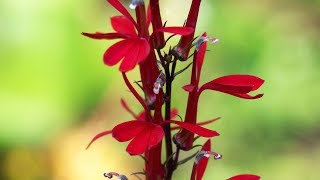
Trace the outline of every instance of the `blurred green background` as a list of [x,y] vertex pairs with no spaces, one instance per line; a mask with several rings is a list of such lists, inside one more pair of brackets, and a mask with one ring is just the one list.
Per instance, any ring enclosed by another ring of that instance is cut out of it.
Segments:
[[[0,54],[0,179],[7,180],[40,180],[44,179],[71,180],[105,179],[102,175],[104,171],[117,171],[128,175],[144,168],[141,158],[128,156],[124,150],[127,143],[118,143],[110,137],[101,139],[88,150],[84,150],[90,139],[99,132],[131,118],[120,106],[119,99],[123,96],[136,111],[140,110],[137,102],[130,96],[123,83],[116,67],[105,67],[102,62],[102,55],[112,41],[96,41],[84,37],[79,33],[97,31],[110,32],[109,17],[118,14],[104,0],[88,1],[21,1],[1,0],[0,5],[1,35]],[[247,0],[235,0],[231,1],[203,1],[198,25],[197,34],[205,32],[222,40],[217,44],[209,47],[202,74],[204,82],[223,75],[240,73],[253,74],[266,80],[260,91],[266,94],[262,99],[251,101],[235,98],[224,94],[213,92],[204,93],[200,99],[199,112],[199,121],[221,116],[222,120],[207,126],[220,132],[221,136],[213,140],[213,149],[223,155],[223,159],[218,161],[210,160],[205,179],[224,179],[240,173],[252,173],[261,175],[264,180],[309,180],[320,179],[320,127],[319,123],[320,113],[318,106],[320,99],[320,68],[320,0],[314,0],[263,0],[259,1]],[[163,20],[167,20],[169,25],[181,25],[185,20],[191,0],[161,0]],[[190,72],[177,78],[173,94],[173,106],[178,108],[181,116],[184,115],[187,94],[180,87],[188,83]],[[182,165],[175,175],[173,179],[189,179],[191,171],[192,163]],[[131,80],[139,80],[138,74],[136,70],[130,73]],[[179,68],[185,67],[186,63],[180,63]],[[177,39],[170,42],[175,46]],[[130,1],[122,1],[128,5]]]

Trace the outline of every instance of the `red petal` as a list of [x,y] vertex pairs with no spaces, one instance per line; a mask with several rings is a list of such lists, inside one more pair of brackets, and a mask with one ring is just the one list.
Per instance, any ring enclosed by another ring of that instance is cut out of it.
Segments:
[[[209,159],[207,158],[202,158],[196,168],[196,179],[198,180],[202,180],[202,178],[205,172],[208,162]],[[207,140],[205,144],[203,146],[201,150],[206,151],[211,151],[211,143],[210,139],[208,140]]]
[[131,121],[130,121],[122,123],[114,127],[112,131],[112,136],[117,140],[120,142],[128,141],[129,140],[133,138],[142,131],[144,130],[147,125],[147,122],[143,121],[135,120]]
[[202,127],[200,126],[185,122],[181,122],[172,120],[166,120],[165,123],[171,123],[176,124],[182,128],[183,128],[191,132],[203,137],[209,137],[220,136],[218,135],[220,134],[215,131],[210,130]]
[[129,39],[125,39],[125,40],[120,41],[116,43],[110,47],[108,48],[104,54],[104,63],[109,66],[112,66],[118,63],[121,59],[125,57],[126,53],[127,55],[130,49],[131,51],[131,47],[135,44]]
[[110,4],[122,14],[129,19],[132,23],[133,24],[134,24],[136,28],[137,26],[137,24],[136,23],[130,14],[127,10],[121,3],[121,2],[118,1],[120,0],[107,0]]
[[140,38],[136,38],[134,39],[130,39],[133,43],[134,44],[130,49],[130,51],[127,51],[127,52],[124,59],[121,64],[119,70],[122,72],[126,72],[133,69],[137,64],[146,59],[150,51],[150,47],[148,41],[144,39]]
[[254,96],[252,96],[248,94],[233,93],[231,92],[223,92],[237,97],[239,97],[245,99],[256,99],[260,98],[265,94],[258,94]]
[[114,30],[119,33],[122,34],[128,34],[137,37],[137,33],[136,33],[134,25],[127,17],[123,16],[115,16],[111,18],[111,24]]
[[162,139],[164,135],[164,132],[162,127],[158,125],[153,125],[153,127],[151,127],[151,130],[149,140],[148,147],[149,149],[156,145],[160,142],[161,142]]
[[127,152],[131,155],[137,155],[141,154],[145,152],[148,146],[148,143],[150,135],[151,132],[149,128],[146,128],[138,134],[128,145],[126,149]]
[[134,118],[138,119],[138,116],[131,110],[126,102],[122,97],[121,99],[121,104],[124,109],[131,114]]
[[98,139],[102,137],[112,133],[112,130],[107,130],[109,131],[105,131],[98,134],[92,139],[86,148],[87,150],[91,145],[91,144],[97,140]]
[[205,84],[199,89],[200,93],[204,90],[208,89],[222,92],[235,96],[242,98],[249,99],[256,99],[262,97],[263,94],[259,94],[255,96],[247,95],[251,91],[257,90],[263,83],[265,81],[257,77],[249,75],[230,75],[228,76],[224,76],[211,81]]
[[188,35],[194,32],[194,29],[193,28],[185,27],[165,27],[157,29],[156,33],[157,32],[159,31],[161,32],[165,32],[175,34],[181,35],[183,36]]
[[229,180],[260,180],[260,176],[249,174],[244,174],[240,175],[234,176],[228,179]]
[[211,82],[213,82],[220,85],[234,87],[251,87],[251,91],[257,90],[264,82],[265,81],[260,78],[255,76],[249,75],[227,75],[229,76],[224,76],[216,79]]
[[[197,53],[196,54],[196,61],[197,65],[196,63],[197,71],[197,80],[199,83],[200,77],[200,75],[202,67],[204,60],[205,55],[207,47],[207,43],[206,41],[201,44],[199,49]],[[206,36],[206,33],[205,33],[201,36],[204,37]]]
[[94,33],[89,33],[83,32],[82,35],[83,35],[90,38],[95,39],[100,39],[98,40],[105,39],[123,39],[128,37],[122,34],[116,33],[102,33],[98,32]]
[[191,85],[187,85],[183,86],[183,89],[188,92],[192,92],[194,90],[195,86],[190,84]]

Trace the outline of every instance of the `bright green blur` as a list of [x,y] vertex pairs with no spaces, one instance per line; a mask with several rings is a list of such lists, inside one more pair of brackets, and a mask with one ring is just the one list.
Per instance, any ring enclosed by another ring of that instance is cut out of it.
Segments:
[[[0,179],[16,180],[23,179],[29,180],[48,179],[64,180],[103,179],[102,173],[106,171],[117,171],[128,174],[129,179],[136,179],[129,174],[143,169],[141,158],[130,157],[125,152],[126,143],[119,144],[109,136],[87,151],[83,150],[93,135],[131,118],[120,106],[120,98],[124,97],[137,113],[141,109],[124,86],[117,68],[103,65],[102,56],[106,49],[113,42],[92,40],[82,36],[80,32],[110,32],[109,19],[111,15],[119,15],[104,1],[34,1],[19,1],[2,0],[0,4],[1,36],[0,53]],[[221,42],[209,46],[202,73],[202,83],[226,74],[254,74],[266,80],[260,91],[266,95],[260,100],[245,100],[216,92],[206,92],[200,97],[199,114],[199,122],[221,116],[222,119],[207,127],[217,130],[222,136],[212,139],[213,150],[223,154],[223,158],[218,161],[210,160],[205,179],[222,180],[237,174],[250,173],[261,175],[263,180],[309,180],[320,179],[318,168],[320,160],[319,126],[320,114],[318,105],[320,88],[320,0],[301,1],[293,0],[267,1],[237,0],[233,1],[203,1],[197,31],[198,36],[206,31],[209,36],[219,38]],[[182,25],[186,17],[191,0],[174,0],[161,1],[163,18],[170,25]],[[173,94],[173,106],[179,108],[179,114],[184,117],[187,93],[180,88],[189,82],[190,71],[176,78]],[[174,179],[189,179],[192,167],[192,163],[182,165],[174,175]],[[139,80],[137,70],[129,74],[132,80]],[[178,69],[183,68],[188,62],[178,63]],[[174,46],[178,39],[174,39],[170,44]],[[181,153],[185,158],[188,153]]]

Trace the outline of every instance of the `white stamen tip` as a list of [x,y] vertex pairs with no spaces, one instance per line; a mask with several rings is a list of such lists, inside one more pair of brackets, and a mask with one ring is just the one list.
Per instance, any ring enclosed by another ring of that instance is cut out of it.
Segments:
[[222,157],[222,155],[220,154],[216,154],[214,157],[215,160],[221,159]]
[[155,94],[159,94],[160,90],[160,88],[162,88],[165,82],[165,74],[161,72],[156,80],[156,83],[155,81],[153,91]]
[[129,6],[130,9],[135,10],[136,8],[139,3],[143,3],[143,0],[132,0],[132,1]]
[[221,40],[219,39],[214,38],[211,43],[214,44],[219,42]]
[[219,42],[220,40],[216,38],[205,36],[204,37],[200,37],[200,39],[195,43],[196,49],[196,51],[199,51],[200,47],[202,44],[202,43],[206,42],[211,41],[211,44],[214,44]]
[[135,9],[137,5],[136,4],[132,4],[132,2],[129,6],[130,9],[135,10]]

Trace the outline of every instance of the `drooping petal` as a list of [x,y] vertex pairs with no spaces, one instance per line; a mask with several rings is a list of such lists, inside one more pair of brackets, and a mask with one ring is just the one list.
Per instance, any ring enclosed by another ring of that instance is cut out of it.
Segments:
[[125,57],[120,66],[119,70],[122,72],[126,72],[133,69],[137,64],[146,59],[150,51],[150,47],[148,41],[142,38],[133,38],[135,39],[130,39],[131,42],[132,40],[133,46],[131,46],[130,51],[127,51],[126,55],[125,53]]
[[149,139],[148,146],[149,149],[156,145],[160,142],[161,142],[162,139],[164,135],[164,132],[162,127],[158,125],[152,125],[154,126],[150,128],[150,135]]
[[91,145],[91,144],[97,140],[98,139],[104,136],[108,135],[112,133],[112,130],[109,130],[102,132],[96,135],[90,142],[86,148],[87,150]]
[[[196,179],[198,180],[202,180],[202,178],[205,172],[208,162],[209,159],[207,158],[202,158],[199,162],[196,168]],[[201,150],[204,151],[211,151],[211,143],[210,139],[208,140],[207,140],[205,144],[203,146]]]
[[188,35],[194,32],[194,29],[189,27],[163,27],[158,29],[157,28],[156,32],[164,32],[169,33],[176,34],[184,36]]
[[133,18],[127,10],[121,3],[121,2],[118,1],[120,0],[107,0],[109,3],[123,15],[129,19],[132,23],[137,29],[137,24],[134,20]]
[[112,136],[117,140],[120,142],[124,142],[129,140],[133,138],[142,131],[144,130],[147,125],[147,122],[143,121],[135,120],[131,121],[130,121],[122,123],[114,127],[112,131]]
[[210,130],[197,125],[185,122],[181,122],[172,120],[166,120],[165,123],[172,123],[177,125],[191,132],[203,137],[210,137],[219,136],[219,133],[215,131]]
[[138,155],[144,153],[148,146],[150,135],[151,132],[150,129],[146,128],[142,131],[136,136],[133,139],[128,145],[126,149],[127,152],[131,155]]
[[134,25],[127,17],[123,16],[115,16],[111,18],[111,24],[114,30],[117,32],[121,34],[128,34],[134,37],[137,37],[137,33],[136,33]]
[[230,178],[227,179],[229,180],[260,180],[260,176],[255,175],[251,174],[240,174],[242,175],[237,175]]
[[248,99],[254,99],[262,97],[263,94],[259,94],[255,96],[248,95],[249,92],[256,90],[263,84],[264,80],[261,79],[257,77],[250,75],[227,75],[229,76],[224,76],[211,81],[203,85],[199,90],[200,93],[204,90],[208,89],[222,92],[238,97]]
[[90,33],[82,32],[82,36],[83,35],[90,38],[95,39],[101,40],[106,39],[123,39],[127,38],[127,36],[123,34],[115,33],[100,33],[102,32]]
[[121,41],[120,41],[116,43],[107,49],[104,55],[103,60],[104,58],[104,63],[109,66],[112,66],[116,64],[123,58],[127,55],[132,46],[134,45],[132,40],[128,39],[126,39]]
[[[246,87],[251,87],[250,91],[253,91],[258,89],[264,82],[264,80],[258,77],[250,75],[241,75],[235,74],[237,75],[229,75],[220,77],[212,81],[211,82],[218,85],[224,86],[228,86],[231,88],[233,87],[235,92],[236,91],[238,86],[240,89]],[[244,91],[240,91],[244,93],[246,92]]]
[[231,92],[223,92],[237,97],[239,97],[245,99],[256,99],[260,98],[265,94],[259,94],[252,96],[248,94],[235,93]]

